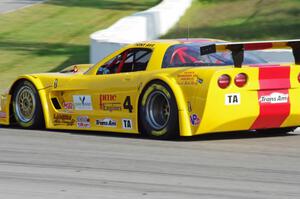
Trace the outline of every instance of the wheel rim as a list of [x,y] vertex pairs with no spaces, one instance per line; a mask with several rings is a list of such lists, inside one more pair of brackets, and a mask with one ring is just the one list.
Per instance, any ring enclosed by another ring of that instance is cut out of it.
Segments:
[[149,96],[146,103],[146,118],[148,122],[153,129],[158,130],[163,129],[168,123],[170,116],[170,106],[169,101],[167,97],[163,92],[159,91],[153,91]]
[[27,86],[23,86],[18,92],[16,96],[16,113],[18,117],[22,122],[26,123],[32,120],[35,110],[35,97],[33,92],[31,88]]

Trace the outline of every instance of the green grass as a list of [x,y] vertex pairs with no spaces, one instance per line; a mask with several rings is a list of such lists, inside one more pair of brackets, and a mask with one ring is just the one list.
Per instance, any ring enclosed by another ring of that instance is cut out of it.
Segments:
[[184,38],[188,37],[188,26],[189,28],[189,37],[200,38],[216,38],[226,40],[238,41],[255,40],[288,39],[300,38],[300,0],[195,0],[192,6],[174,28],[162,38]]
[[98,30],[106,28],[115,22],[120,18],[151,7],[161,0],[58,0],[50,0],[43,4],[40,4],[14,12],[7,14],[0,15],[0,87],[0,91],[9,86],[11,82],[18,74],[31,73],[53,71],[57,71],[69,65],[79,63],[89,63],[89,35]]

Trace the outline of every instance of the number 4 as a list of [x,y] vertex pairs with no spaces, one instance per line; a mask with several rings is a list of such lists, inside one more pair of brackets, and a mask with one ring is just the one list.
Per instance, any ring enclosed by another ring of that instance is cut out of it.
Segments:
[[125,99],[124,104],[123,102],[123,107],[124,109],[128,109],[130,113],[132,112],[133,108],[133,106],[131,104],[130,96],[127,96]]

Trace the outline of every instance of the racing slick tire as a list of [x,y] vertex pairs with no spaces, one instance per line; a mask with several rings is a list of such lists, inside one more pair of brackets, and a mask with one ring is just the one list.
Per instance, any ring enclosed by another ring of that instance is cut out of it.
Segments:
[[178,113],[178,109],[174,94],[167,84],[159,81],[155,81],[144,89],[139,105],[139,115],[142,133],[152,138],[163,139],[171,139],[177,137],[179,134]]
[[35,87],[32,83],[26,80],[21,82],[15,87],[13,95],[12,108],[14,118],[18,125],[23,128],[31,128],[29,129],[43,128],[44,126],[44,120],[42,107],[37,89]]

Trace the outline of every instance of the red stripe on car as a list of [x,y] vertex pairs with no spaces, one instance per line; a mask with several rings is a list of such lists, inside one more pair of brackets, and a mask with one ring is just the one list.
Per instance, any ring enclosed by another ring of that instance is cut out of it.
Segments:
[[263,67],[259,69],[259,80],[260,88],[258,92],[258,99],[259,103],[260,111],[259,115],[253,124],[251,128],[252,129],[272,128],[276,128],[280,127],[285,120],[290,114],[290,104],[289,93],[288,89],[290,88],[290,67]]
[[290,67],[283,66],[281,67],[271,66],[273,67],[260,67],[259,70],[259,76],[260,90],[264,90],[281,89],[285,89],[290,88]]
[[250,43],[248,44],[244,44],[244,50],[259,50],[268,49],[273,47],[272,43],[256,43],[252,44]]

